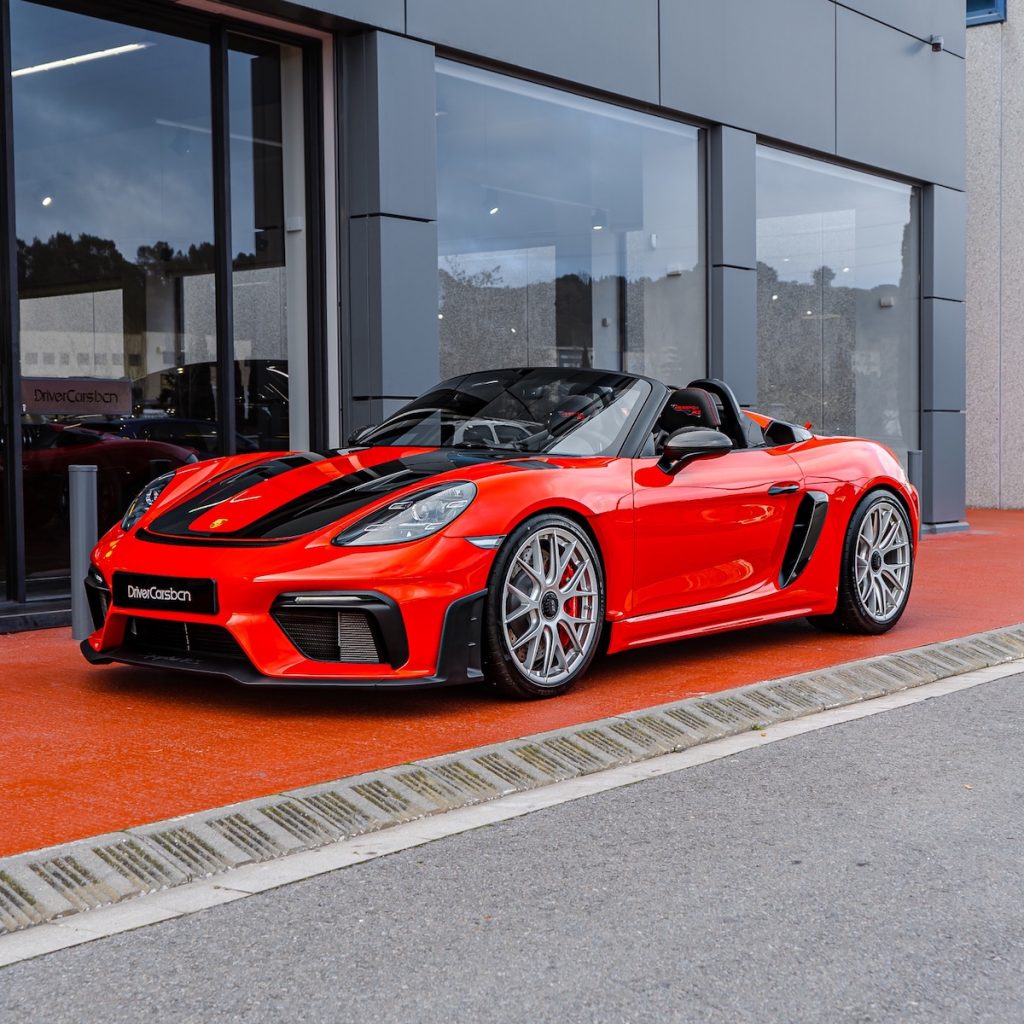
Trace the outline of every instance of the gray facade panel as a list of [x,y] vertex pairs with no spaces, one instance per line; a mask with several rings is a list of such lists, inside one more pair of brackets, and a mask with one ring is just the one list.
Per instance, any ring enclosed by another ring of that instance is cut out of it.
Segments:
[[949,523],[963,521],[965,514],[965,459],[966,453],[964,412],[939,412],[922,413],[922,437],[924,452],[922,502],[922,515],[925,523]]
[[937,186],[924,188],[922,198],[922,237],[921,282],[922,296],[958,300],[963,301],[966,296],[966,223],[967,199],[965,193]]
[[414,397],[439,379],[439,352],[437,322],[437,235],[435,223],[385,217],[354,218],[349,225],[350,252],[349,293],[350,319],[353,341],[351,363],[351,392],[354,399]]
[[238,6],[257,12],[266,13],[328,28],[338,19],[400,33],[405,30],[405,17],[404,0],[302,0],[298,3],[290,0],[227,0]]
[[933,53],[928,44],[840,6],[836,13],[836,152],[840,156],[885,170],[963,190],[965,183],[964,128],[965,120],[965,61],[949,52]]
[[711,130],[709,141],[711,186],[709,190],[710,207],[708,224],[711,263],[715,266],[725,265],[748,269],[756,269],[756,135],[727,127],[717,127]]
[[438,250],[436,224],[390,218],[375,219],[380,231],[381,329],[382,393],[389,396],[416,396],[439,380],[439,346],[437,312],[438,300],[437,269]]
[[350,38],[344,43],[346,163],[350,215],[382,214],[427,219],[436,218],[436,149],[434,47],[381,32],[371,32]]
[[711,3],[695,3],[690,0],[661,0],[661,80],[663,105],[704,118],[826,152],[833,152],[835,144],[835,6],[826,0],[717,0]]
[[658,0],[514,0],[407,0],[407,29],[408,35],[614,93],[651,102],[658,102]]
[[924,410],[962,411],[966,405],[965,324],[965,303],[932,298],[922,300],[921,315],[921,403]]
[[966,54],[966,29],[965,6],[963,0],[841,0],[841,6],[853,9],[879,21],[926,41],[934,35],[942,36],[945,49],[962,57]]
[[710,375],[725,380],[732,388],[743,406],[757,406],[757,271],[725,267],[712,267],[711,272],[710,360]]

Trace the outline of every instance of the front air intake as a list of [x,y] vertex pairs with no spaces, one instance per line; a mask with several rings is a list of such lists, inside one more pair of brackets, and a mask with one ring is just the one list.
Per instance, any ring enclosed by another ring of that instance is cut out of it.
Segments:
[[365,611],[282,607],[274,609],[273,616],[296,649],[308,659],[323,662],[377,664],[389,661],[376,621]]
[[126,648],[149,653],[233,660],[246,660],[245,654],[230,632],[223,627],[209,624],[138,617],[129,618],[125,631],[124,644]]

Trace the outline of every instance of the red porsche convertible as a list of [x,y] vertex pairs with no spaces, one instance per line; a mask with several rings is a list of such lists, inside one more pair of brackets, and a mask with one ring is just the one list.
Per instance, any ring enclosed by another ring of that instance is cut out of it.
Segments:
[[96,547],[86,583],[96,628],[81,648],[92,663],[120,662],[216,674],[244,683],[403,687],[486,680],[512,695],[533,698],[562,694],[581,677],[599,650],[614,652],[721,630],[805,616],[821,627],[880,634],[898,622],[910,595],[919,523],[919,499],[895,456],[882,445],[864,439],[814,436],[805,428],[741,410],[727,384],[708,378],[677,390],[645,377],[598,370],[527,368],[471,373],[443,382],[378,426],[360,431],[348,449],[327,453],[251,453],[186,466],[152,481]]

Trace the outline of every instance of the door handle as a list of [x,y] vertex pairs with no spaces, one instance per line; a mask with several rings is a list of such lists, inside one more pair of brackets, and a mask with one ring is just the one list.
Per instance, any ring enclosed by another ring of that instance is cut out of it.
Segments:
[[771,496],[794,493],[800,489],[799,483],[792,483],[786,482],[773,485],[768,489],[768,494]]

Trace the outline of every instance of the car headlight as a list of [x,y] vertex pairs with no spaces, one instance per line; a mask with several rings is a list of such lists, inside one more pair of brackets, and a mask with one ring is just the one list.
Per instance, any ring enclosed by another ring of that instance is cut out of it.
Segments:
[[156,478],[147,484],[130,505],[121,522],[121,528],[126,531],[131,529],[143,516],[154,503],[175,475],[173,471]]
[[414,541],[431,535],[445,528],[461,514],[476,496],[477,490],[474,484],[467,482],[439,485],[397,500],[371,514],[333,538],[332,544],[343,546],[367,546],[396,544]]

